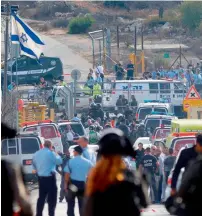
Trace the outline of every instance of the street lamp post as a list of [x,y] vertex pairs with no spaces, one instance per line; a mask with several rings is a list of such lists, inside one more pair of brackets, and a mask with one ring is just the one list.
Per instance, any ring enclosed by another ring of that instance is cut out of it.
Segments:
[[6,17],[6,21],[5,34],[5,38],[4,40],[5,44],[4,46],[5,50],[4,67],[4,78],[3,95],[3,102],[6,103],[7,95],[7,79],[8,63],[8,52],[9,36],[9,18],[11,14],[18,11],[19,7],[18,5],[10,5],[8,2],[6,5],[2,5],[1,8],[1,15],[5,15]]

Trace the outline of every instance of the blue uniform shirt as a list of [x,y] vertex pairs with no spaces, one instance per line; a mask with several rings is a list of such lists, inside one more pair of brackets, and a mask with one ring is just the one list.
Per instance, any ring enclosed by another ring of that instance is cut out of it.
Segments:
[[61,165],[62,163],[62,159],[58,154],[57,156],[54,152],[47,148],[43,148],[35,153],[33,157],[33,167],[37,172],[38,176],[51,176],[52,171],[53,172],[56,172],[56,165]]
[[70,174],[70,179],[78,181],[83,181],[85,182],[87,178],[87,176],[90,170],[93,166],[93,164],[88,160],[83,157],[84,156],[78,155],[80,156],[76,156],[68,161],[64,169],[64,172]]
[[83,154],[82,154],[84,158],[86,158],[88,160],[94,165],[96,164],[96,157],[94,152],[92,151],[94,150],[90,150],[87,146],[86,148],[83,148]]
[[73,121],[81,121],[81,119],[77,117],[73,117],[72,120]]
[[168,73],[168,77],[171,79],[175,78],[176,74],[175,71],[169,71]]

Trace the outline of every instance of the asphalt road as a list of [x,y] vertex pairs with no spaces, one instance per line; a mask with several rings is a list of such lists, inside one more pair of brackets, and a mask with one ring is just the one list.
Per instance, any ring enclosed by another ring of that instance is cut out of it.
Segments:
[[55,57],[59,57],[61,60],[63,64],[63,72],[65,76],[65,80],[68,81],[72,80],[71,79],[71,76],[69,75],[73,69],[77,69],[81,71],[81,76],[80,80],[84,81],[85,80],[86,80],[89,70],[92,66],[87,60],[77,54],[76,54],[65,44],[52,38],[45,35],[42,35],[42,37],[45,43],[44,49],[44,53],[46,56]]
[[[152,205],[148,207],[150,208],[144,209],[143,208],[141,216],[169,216],[168,212],[166,210],[163,205]],[[67,216],[67,205],[65,201],[64,199],[62,203],[57,203],[56,211],[55,215],[58,216]],[[36,205],[38,197],[38,190],[36,186],[32,191],[31,189],[31,201],[34,212],[36,211]],[[48,215],[48,207],[46,203],[44,210],[44,214],[42,215]],[[76,203],[75,214],[75,216],[79,216],[78,207]],[[58,176],[58,191],[59,189],[60,179]],[[34,187],[29,187],[32,188]]]

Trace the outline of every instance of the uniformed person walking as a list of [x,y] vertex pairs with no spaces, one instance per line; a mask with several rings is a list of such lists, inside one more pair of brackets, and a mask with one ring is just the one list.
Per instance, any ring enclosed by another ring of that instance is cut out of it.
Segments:
[[82,149],[83,151],[83,157],[87,159],[88,161],[89,159],[94,166],[96,162],[96,156],[94,151],[89,149],[88,146],[89,142],[88,138],[84,137],[81,137],[77,140],[74,141],[77,142]]
[[46,198],[48,202],[48,206],[49,216],[54,216],[55,214],[55,210],[57,202],[57,195],[56,174],[56,165],[58,165],[62,164],[62,159],[57,153],[53,151],[52,146],[52,142],[49,140],[45,140],[44,144],[44,148],[36,152],[33,157],[33,167],[36,171],[38,176],[39,188],[39,197],[37,203],[37,205],[36,216],[42,216],[42,214]]
[[158,203],[157,190],[155,178],[155,174],[157,171],[157,161],[156,157],[155,157],[151,154],[151,150],[149,146],[145,151],[145,155],[143,156],[139,166],[140,171],[141,171],[148,176],[149,183],[150,189],[150,193],[151,199],[152,199],[154,203]]
[[69,161],[66,165],[64,170],[65,174],[65,190],[67,193],[67,197],[68,206],[67,215],[70,216],[74,216],[75,199],[77,196],[78,202],[80,215],[81,215],[81,211],[83,198],[86,180],[88,174],[90,170],[93,166],[91,162],[83,157],[82,154],[83,150],[80,146],[76,146],[75,148],[74,146],[74,158],[69,160]]

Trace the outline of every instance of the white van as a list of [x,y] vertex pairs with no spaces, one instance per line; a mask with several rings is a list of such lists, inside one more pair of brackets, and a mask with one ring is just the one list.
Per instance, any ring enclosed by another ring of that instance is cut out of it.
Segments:
[[144,103],[140,103],[138,106],[136,113],[136,121],[138,121],[138,122],[145,119],[146,115],[151,114],[151,112],[155,112],[167,114],[169,113],[173,113],[173,108],[172,104],[166,103],[164,103],[160,101],[154,101],[150,100],[146,101],[145,99]]
[[145,99],[146,100],[161,100],[163,99],[167,101],[167,103],[172,103],[174,107],[175,106],[182,106],[183,100],[186,95],[186,86],[182,82],[174,80],[122,80],[113,82],[105,83],[104,82],[103,99],[102,103],[105,108],[114,108],[116,105],[117,100],[119,97],[119,95],[124,95],[126,99],[128,99],[129,104],[131,101],[131,96],[134,95],[138,103],[143,103]]
[[34,124],[26,126],[22,128],[22,131],[34,132],[38,132],[40,137],[43,137],[44,139],[48,139],[52,141],[53,145],[54,146],[56,151],[59,152],[63,153],[63,147],[62,143],[61,136],[60,132],[59,132],[57,124],[53,123],[43,123],[39,124]]
[[6,139],[2,140],[1,145],[1,154],[2,158],[22,166],[25,173],[25,180],[29,182],[32,181],[37,181],[36,175],[31,172],[33,171],[32,162],[33,154],[41,148],[43,148],[44,140],[43,138],[37,135],[37,133],[29,132],[23,132],[25,133],[20,133],[17,137],[10,139]]

